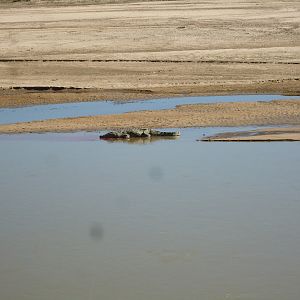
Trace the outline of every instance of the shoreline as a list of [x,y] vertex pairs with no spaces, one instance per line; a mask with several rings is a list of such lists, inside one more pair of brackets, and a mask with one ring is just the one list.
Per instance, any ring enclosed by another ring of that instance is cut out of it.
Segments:
[[102,89],[51,87],[29,87],[7,88],[0,88],[0,109],[9,108],[18,108],[37,105],[60,104],[68,103],[106,101],[125,102],[131,101],[156,100],[163,98],[214,96],[221,96],[226,95],[230,96],[239,95],[254,95],[259,94],[264,95],[300,96],[300,92],[297,91],[298,85],[295,84],[295,88],[291,90],[290,86],[283,87],[274,87],[266,89],[257,88],[256,86],[250,86],[244,85],[237,89],[230,86],[223,85],[218,87],[210,86],[199,87],[189,91],[183,92],[181,88],[171,90],[162,88],[149,90],[135,89],[122,89],[118,90]]

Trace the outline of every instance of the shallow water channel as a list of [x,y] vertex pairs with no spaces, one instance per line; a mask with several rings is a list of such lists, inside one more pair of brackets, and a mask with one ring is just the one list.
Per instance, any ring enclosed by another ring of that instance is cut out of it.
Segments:
[[153,100],[134,101],[128,102],[106,101],[88,102],[66,103],[62,104],[40,105],[18,108],[10,108],[0,109],[0,124],[14,123],[19,122],[27,122],[37,120],[43,120],[55,118],[75,117],[84,116],[90,116],[108,114],[115,114],[133,111],[170,109],[174,108],[178,105],[204,103],[231,102],[269,101],[271,100],[282,99],[300,99],[300,97],[296,96],[268,95],[233,95],[229,96],[211,96],[191,97],[165,98]]
[[210,134],[229,129],[181,129],[182,135],[178,140],[158,140],[147,144],[112,143],[98,140],[98,133],[53,134],[0,136],[0,299],[44,300],[89,299],[121,300],[244,299],[261,299],[266,300],[299,299],[300,291],[300,184],[300,143],[204,143],[195,141],[204,134]]

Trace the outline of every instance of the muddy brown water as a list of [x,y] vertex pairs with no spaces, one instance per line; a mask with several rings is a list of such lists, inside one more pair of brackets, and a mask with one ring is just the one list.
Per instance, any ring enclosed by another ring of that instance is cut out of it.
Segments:
[[300,185],[300,143],[259,143],[248,144],[195,142],[201,136],[227,129],[181,129],[182,135],[178,140],[161,140],[146,144],[111,143],[98,140],[98,133],[54,134],[11,136],[0,136],[0,299],[44,300],[89,299],[125,300],[178,299],[226,299],[297,300],[300,294]]

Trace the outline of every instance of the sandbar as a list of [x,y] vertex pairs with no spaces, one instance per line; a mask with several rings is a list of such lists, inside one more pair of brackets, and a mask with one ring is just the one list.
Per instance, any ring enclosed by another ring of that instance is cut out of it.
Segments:
[[300,127],[280,127],[278,128],[267,128],[248,131],[230,132],[221,133],[213,136],[202,138],[201,141],[212,142],[260,142],[283,141],[300,141]]
[[244,126],[257,125],[255,126],[278,125],[300,125],[300,100],[275,100],[268,102],[240,102],[236,103],[232,102],[224,103],[202,104],[180,105],[173,109],[153,111],[141,111],[112,115],[102,115],[86,117],[66,118],[0,125],[0,133],[6,133],[55,132],[90,131],[105,130],[139,128],[173,128],[196,127],[208,127],[219,126],[223,127]]

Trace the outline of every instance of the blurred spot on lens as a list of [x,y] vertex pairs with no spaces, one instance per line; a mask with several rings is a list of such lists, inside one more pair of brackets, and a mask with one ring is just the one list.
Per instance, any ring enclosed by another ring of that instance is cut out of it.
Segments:
[[90,236],[93,240],[98,241],[102,239],[103,235],[103,229],[101,224],[97,222],[95,222],[91,224],[89,232]]
[[157,166],[152,166],[154,167],[151,167],[148,173],[149,176],[151,180],[158,182],[158,181],[162,180],[163,176],[164,175],[162,170],[161,167]]

